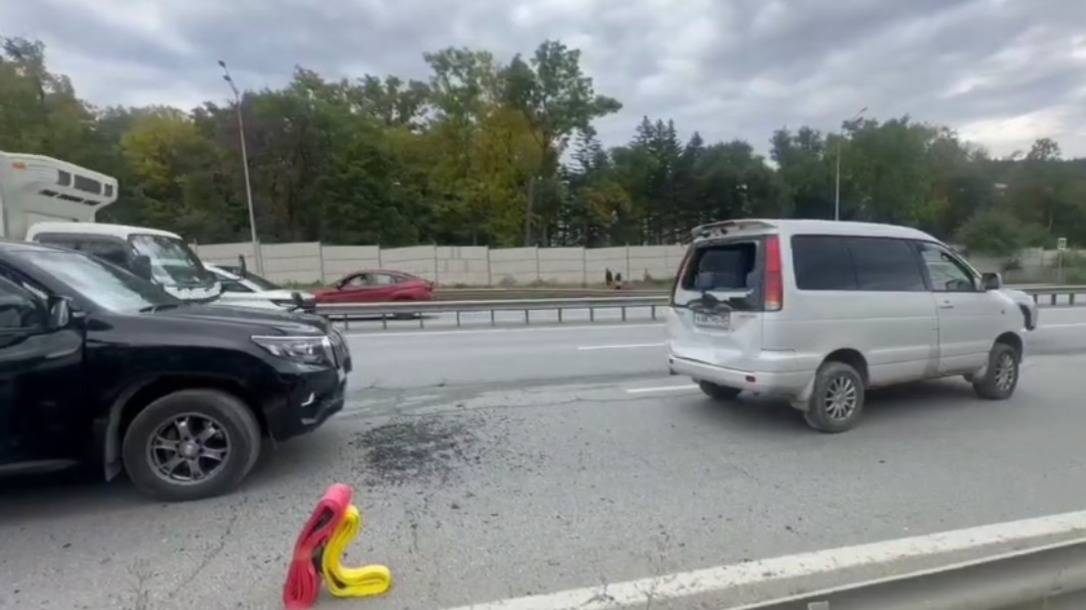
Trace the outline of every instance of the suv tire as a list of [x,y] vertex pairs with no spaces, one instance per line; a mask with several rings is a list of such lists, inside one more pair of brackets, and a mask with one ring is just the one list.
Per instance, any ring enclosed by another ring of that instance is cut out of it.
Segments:
[[705,394],[713,399],[722,401],[735,399],[741,391],[740,389],[727,386],[720,385],[705,381],[699,381],[698,384],[700,388]]
[[843,362],[831,361],[823,364],[818,371],[805,415],[807,424],[820,432],[831,433],[845,432],[855,426],[861,415],[865,401],[865,390],[862,376],[851,366]]
[[217,390],[195,389],[174,392],[157,399],[137,414],[126,430],[123,442],[123,460],[125,469],[135,486],[146,494],[168,501],[184,501],[219,495],[235,488],[256,463],[261,447],[260,429],[254,415],[244,403],[234,396]]
[[997,342],[990,351],[986,371],[983,377],[974,376],[973,385],[976,394],[983,398],[994,400],[1000,400],[1008,398],[1014,393],[1019,377],[1019,366],[1020,356],[1015,348],[1005,343]]

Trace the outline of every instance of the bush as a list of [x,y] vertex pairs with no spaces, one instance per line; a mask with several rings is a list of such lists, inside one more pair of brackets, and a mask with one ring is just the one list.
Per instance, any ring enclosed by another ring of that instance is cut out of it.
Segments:
[[980,253],[1002,257],[1012,255],[1027,246],[1043,239],[1043,232],[1038,227],[1024,223],[1009,213],[1001,210],[991,209],[976,213],[960,227],[955,236],[955,240],[965,245],[971,253]]

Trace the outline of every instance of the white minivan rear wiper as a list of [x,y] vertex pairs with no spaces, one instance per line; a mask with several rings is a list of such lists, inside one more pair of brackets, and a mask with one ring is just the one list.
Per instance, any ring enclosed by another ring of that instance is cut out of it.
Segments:
[[735,294],[727,296],[724,300],[719,299],[707,290],[702,292],[701,296],[687,301],[683,306],[688,307],[695,305],[701,305],[701,309],[714,310],[722,306],[728,309],[743,308],[749,308],[750,304],[747,300],[751,295],[753,291],[747,291],[741,294]]

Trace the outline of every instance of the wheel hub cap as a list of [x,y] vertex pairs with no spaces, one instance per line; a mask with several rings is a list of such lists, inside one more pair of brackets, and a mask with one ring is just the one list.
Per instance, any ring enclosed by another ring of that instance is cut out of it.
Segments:
[[1009,354],[1003,353],[998,362],[995,373],[995,384],[999,390],[1004,391],[1010,389],[1014,382],[1016,373],[1015,368],[1015,363],[1013,357]]
[[173,417],[161,424],[148,441],[147,450],[147,459],[155,475],[173,484],[187,485],[200,483],[219,473],[227,462],[231,448],[231,440],[229,434],[219,421],[207,414],[187,413]]
[[837,420],[847,419],[855,411],[857,403],[857,389],[851,378],[842,376],[831,379],[827,385],[823,400],[826,413],[830,418]]

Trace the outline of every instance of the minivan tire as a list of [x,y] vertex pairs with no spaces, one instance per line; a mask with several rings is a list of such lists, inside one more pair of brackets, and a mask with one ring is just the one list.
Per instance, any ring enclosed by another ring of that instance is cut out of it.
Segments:
[[823,364],[818,370],[805,414],[805,419],[809,426],[821,432],[836,433],[847,431],[856,425],[862,413],[865,401],[865,391],[863,379],[856,369],[843,362],[831,361]]
[[699,381],[698,384],[700,388],[706,395],[715,400],[731,400],[737,397],[741,393],[741,389],[720,385],[705,381]]
[[[260,453],[261,441],[260,428],[251,410],[238,398],[222,391],[206,389],[191,389],[170,393],[154,401],[136,415],[125,432],[122,450],[124,467],[130,479],[139,490],[156,498],[169,501],[186,501],[219,495],[235,488],[254,466]],[[152,450],[152,443],[157,437],[159,449]]]
[[973,386],[976,394],[983,398],[993,400],[1000,400],[1009,398],[1013,393],[1017,385],[1019,377],[1019,366],[1020,356],[1015,348],[1005,343],[996,342],[990,352],[984,377],[974,377]]

